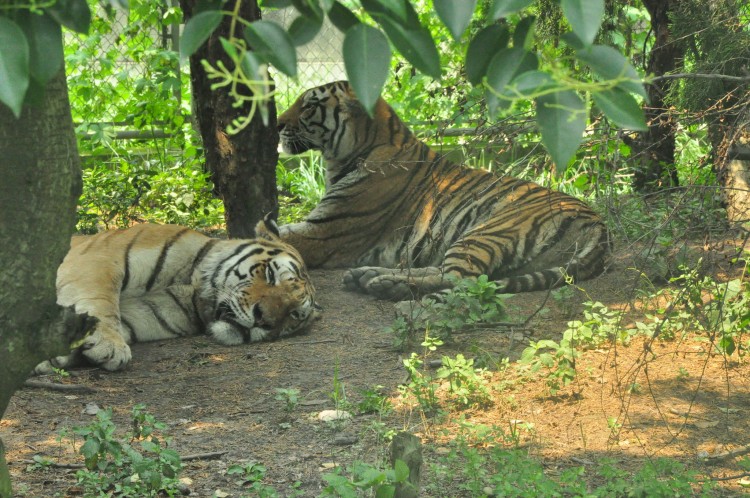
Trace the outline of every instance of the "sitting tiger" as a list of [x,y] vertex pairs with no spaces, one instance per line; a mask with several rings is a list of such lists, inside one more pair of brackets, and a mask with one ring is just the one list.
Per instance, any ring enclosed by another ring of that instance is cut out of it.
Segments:
[[131,359],[130,344],[206,333],[219,343],[229,345],[276,339],[301,332],[311,324],[316,313],[314,290],[301,257],[295,249],[280,240],[276,224],[267,217],[256,225],[256,239],[214,239],[182,226],[144,224],[121,230],[104,232],[91,236],[73,236],[69,252],[57,272],[58,305],[75,307],[77,313],[87,313],[98,320],[95,328],[71,354],[43,362],[34,369],[36,374],[49,373],[53,367],[70,367],[87,362],[111,371],[123,369]]
[[566,274],[580,281],[599,275],[606,267],[610,252],[610,235],[598,215],[582,201],[531,182],[454,164],[421,143],[382,98],[377,101],[372,118],[368,115],[345,80],[306,90],[278,120],[282,150],[295,155],[311,149],[320,150],[326,162],[326,191],[324,197],[303,222],[279,227],[282,239],[296,248],[310,267],[345,267],[344,283],[348,289],[363,291],[382,299],[402,300],[425,294],[440,301],[454,284],[445,275],[471,279],[484,274],[494,280],[500,293],[513,293],[548,289],[564,284]]

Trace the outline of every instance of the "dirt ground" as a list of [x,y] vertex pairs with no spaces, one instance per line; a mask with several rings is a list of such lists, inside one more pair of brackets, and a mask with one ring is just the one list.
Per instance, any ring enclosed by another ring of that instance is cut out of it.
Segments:
[[[93,388],[92,394],[68,393],[26,388],[16,394],[0,426],[17,494],[28,497],[79,496],[74,470],[62,468],[30,470],[28,462],[36,455],[45,455],[60,463],[83,463],[76,451],[82,441],[58,440],[60,430],[85,425],[95,420],[87,406],[111,407],[121,432],[127,431],[132,407],[142,402],[156,419],[166,423],[172,447],[182,455],[225,451],[220,457],[186,461],[182,476],[189,478],[190,496],[248,496],[248,491],[226,469],[231,465],[256,461],[268,468],[263,483],[276,489],[280,496],[317,496],[324,485],[321,476],[336,465],[346,468],[354,459],[380,465],[387,452],[381,428],[411,431],[420,437],[424,445],[423,497],[471,496],[459,483],[435,477],[434,468],[449,451],[462,422],[519,428],[517,444],[544,465],[545,471],[551,477],[572,466],[591,468],[607,456],[623,468],[634,470],[653,457],[673,457],[704,476],[722,479],[717,495],[740,495],[738,457],[709,464],[699,458],[750,445],[750,419],[745,415],[750,402],[750,367],[746,359],[710,354],[710,344],[691,340],[656,342],[648,349],[640,339],[629,345],[590,350],[578,358],[576,380],[552,397],[543,380],[524,380],[511,370],[492,372],[493,406],[451,411],[430,420],[399,398],[398,386],[406,379],[402,359],[408,354],[394,349],[392,335],[385,330],[394,317],[392,305],[343,290],[340,271],[312,271],[324,315],[309,334],[270,343],[225,348],[202,337],[134,346],[131,366],[121,373],[81,370],[63,381]],[[497,362],[503,357],[518,358],[528,339],[559,338],[567,320],[580,316],[585,295],[579,291],[563,303],[550,299],[526,329],[482,330],[458,335],[455,343],[440,349],[435,355],[460,353]],[[350,421],[331,424],[318,420],[317,413],[334,407],[335,376],[344,388],[348,402],[355,404],[363,398],[359,391],[380,386],[395,408],[389,415],[355,415]],[[613,308],[626,309],[635,302],[633,271],[622,261],[612,271],[582,285],[589,296]],[[546,292],[512,297],[516,320],[542,305]],[[278,388],[300,390],[300,400],[290,413],[276,396]],[[720,258],[713,271],[720,279],[727,261]],[[639,317],[631,310],[624,326]]]

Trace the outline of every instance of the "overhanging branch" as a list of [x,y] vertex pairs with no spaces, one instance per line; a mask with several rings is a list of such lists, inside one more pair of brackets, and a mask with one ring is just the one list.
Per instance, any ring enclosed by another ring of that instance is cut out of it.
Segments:
[[676,73],[674,74],[670,74],[658,76],[648,79],[649,82],[673,79],[717,79],[742,83],[746,82],[750,82],[750,76],[736,76],[711,73]]

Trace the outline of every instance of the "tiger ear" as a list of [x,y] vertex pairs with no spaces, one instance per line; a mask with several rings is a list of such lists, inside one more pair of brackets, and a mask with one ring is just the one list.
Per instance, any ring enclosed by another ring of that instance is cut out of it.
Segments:
[[263,219],[256,224],[255,231],[256,237],[263,238],[270,240],[278,240],[280,237],[279,229],[278,226],[272,217],[272,213],[268,212]]

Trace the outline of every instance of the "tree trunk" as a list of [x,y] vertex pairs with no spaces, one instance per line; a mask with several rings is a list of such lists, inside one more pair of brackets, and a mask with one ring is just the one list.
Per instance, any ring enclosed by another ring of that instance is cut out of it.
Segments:
[[[60,308],[56,304],[55,279],[57,269],[68,249],[76,218],[76,205],[81,192],[81,173],[64,72],[60,72],[47,86],[46,93],[39,107],[25,107],[19,120],[0,103],[0,234],[0,370],[0,416],[5,412],[14,391],[21,385],[35,365],[46,358],[67,353],[71,338],[62,328]],[[9,475],[4,460],[0,454],[0,496],[5,498],[10,489]]]
[[[639,136],[635,143],[636,153],[636,169],[633,181],[634,188],[640,192],[678,185],[677,171],[674,165],[676,123],[664,101],[673,80],[661,80],[647,86],[649,102],[645,108],[646,119],[649,124],[649,130]],[[651,17],[651,28],[655,38],[654,44],[650,52],[646,73],[658,76],[674,71],[682,54],[677,44],[672,42],[670,34],[670,21],[669,16],[670,4],[680,0],[644,0],[643,3]]]
[[[220,60],[231,70],[234,66],[220,44],[220,37],[229,37],[230,21],[226,16],[221,24],[202,47],[191,56],[190,61],[193,107],[203,142],[207,168],[211,175],[217,195],[224,201],[226,223],[230,237],[253,237],[255,224],[267,213],[277,214],[278,210],[275,172],[278,158],[278,133],[276,125],[276,112],[273,100],[269,104],[269,123],[266,127],[257,111],[249,126],[236,135],[229,135],[226,130],[235,118],[249,114],[249,105],[235,109],[227,87],[210,90],[211,83],[200,61],[205,58],[213,65]],[[251,21],[261,19],[260,11],[256,0],[235,0],[242,1],[240,12],[241,18]],[[186,19],[190,18],[200,2],[196,0],[179,0]],[[225,5],[224,10],[232,10],[234,1]]]
[[732,224],[750,229],[750,108],[745,108],[732,126],[720,127],[725,129],[724,139],[720,145],[714,148],[716,157],[715,164],[717,179],[722,188],[722,196],[727,212],[728,221]]

